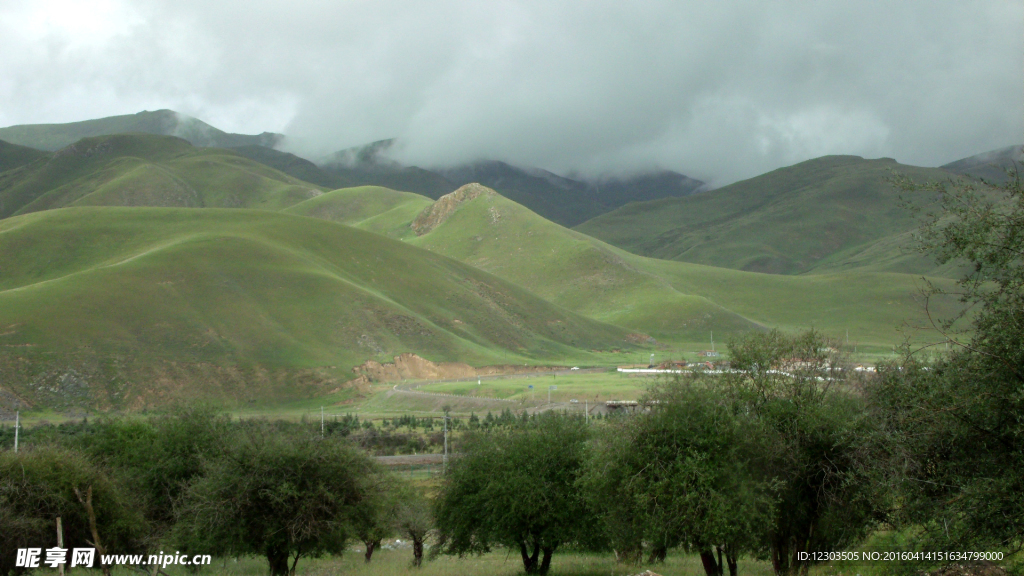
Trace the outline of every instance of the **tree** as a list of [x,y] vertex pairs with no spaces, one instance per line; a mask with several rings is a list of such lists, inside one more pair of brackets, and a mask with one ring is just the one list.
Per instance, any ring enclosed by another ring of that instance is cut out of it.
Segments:
[[582,483],[604,513],[603,521],[620,561],[639,562],[645,541],[649,549],[649,562],[663,561],[669,548],[679,546],[698,552],[708,576],[722,575],[726,564],[735,576],[739,552],[752,551],[757,542],[752,535],[771,518],[770,484],[752,476],[746,465],[757,452],[751,423],[736,411],[733,399],[707,377],[695,376],[656,386],[644,400],[647,412],[609,424],[598,438]]
[[433,519],[431,515],[429,503],[424,496],[411,486],[406,485],[399,487],[397,494],[397,503],[395,519],[395,525],[398,532],[404,535],[412,541],[414,558],[412,563],[413,567],[420,567],[422,563],[424,542],[427,535],[433,526]]
[[376,470],[368,456],[345,444],[296,431],[289,432],[265,422],[245,422],[231,438],[223,455],[207,463],[205,475],[194,479],[183,495],[183,503],[177,512],[176,538],[183,549],[218,554],[253,554],[266,556],[272,576],[293,574],[300,557],[316,557],[325,553],[340,554],[344,549],[357,508],[373,488],[371,481]]
[[364,496],[353,511],[353,532],[365,546],[364,558],[367,563],[371,562],[373,552],[381,546],[381,541],[392,534],[395,530],[395,519],[397,512],[399,494],[398,489],[398,481],[392,475],[382,472],[372,477]]
[[141,497],[141,504],[157,538],[164,535],[174,522],[174,505],[187,483],[203,473],[203,460],[217,456],[223,445],[223,440],[229,429],[229,420],[210,407],[177,407],[167,414],[146,419],[105,417],[88,428],[89,432],[72,436],[66,443],[82,450],[93,460],[115,473],[123,484]]
[[582,418],[550,413],[525,422],[515,419],[507,427],[469,436],[463,445],[462,455],[454,460],[445,477],[435,504],[438,544],[431,553],[460,555],[485,552],[495,545],[501,545],[520,552],[526,574],[544,574],[548,572],[553,553],[563,545],[591,546],[595,542],[597,518],[576,486],[584,465],[584,444],[588,437],[588,430]]
[[861,540],[876,523],[881,502],[870,472],[870,442],[874,429],[861,400],[850,390],[850,371],[827,339],[813,330],[793,337],[774,331],[750,334],[729,342],[731,370],[722,376],[722,383],[736,399],[738,412],[750,419],[760,455],[750,461],[750,474],[773,482],[774,514],[759,532],[760,546],[768,555],[777,574],[808,572],[810,562],[801,558],[801,551],[837,550]]
[[17,549],[33,547],[51,548],[57,545],[55,519],[61,517],[65,550],[77,547],[93,547],[100,554],[142,553],[148,528],[137,503],[128,491],[79,452],[58,447],[45,446],[25,449],[17,454],[10,452],[0,452],[0,576],[23,571],[14,565]]
[[[965,306],[962,315],[933,320],[941,337],[937,343],[951,346],[952,351],[933,361],[907,346],[900,360],[883,367],[876,383],[868,389],[871,404],[886,428],[886,477],[902,498],[890,518],[895,525],[915,525],[924,543],[948,549],[1020,549],[1024,542],[1024,441],[1024,191],[1019,174],[1014,174],[998,189],[960,179],[918,186],[900,177],[894,182],[906,194],[939,194],[939,210],[927,216],[921,232],[919,250],[935,255],[939,264],[961,264],[963,272],[955,292]],[[928,300],[948,293],[929,283],[926,292]],[[957,330],[966,321],[970,328]]]

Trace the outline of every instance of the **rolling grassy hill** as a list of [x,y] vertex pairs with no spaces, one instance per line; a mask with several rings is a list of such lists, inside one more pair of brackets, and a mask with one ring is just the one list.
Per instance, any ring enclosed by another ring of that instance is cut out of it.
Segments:
[[376,186],[362,186],[335,190],[297,204],[285,209],[286,213],[323,219],[358,227],[362,229],[394,238],[403,239],[414,236],[410,223],[426,208],[434,202],[430,199],[417,194],[402,192]]
[[[524,287],[557,304],[590,317],[650,335],[671,345],[705,341],[712,329],[722,338],[742,331],[772,326],[794,331],[816,327],[836,337],[850,335],[851,340],[867,346],[888,347],[903,340],[897,329],[905,320],[922,325],[926,320],[917,297],[920,279],[914,275],[863,271],[801,276],[785,276],[748,272],[641,257],[554,223],[484,187],[469,185],[423,209],[426,198],[391,192],[389,205],[371,209],[367,200],[360,201],[366,209],[347,213],[305,210],[304,206],[330,201],[334,192],[290,208],[312,216],[331,218],[380,231],[480,268]],[[952,313],[956,302],[936,302],[936,314]],[[366,216],[380,210],[388,224],[383,225]],[[365,189],[346,192],[355,196],[377,194]],[[421,209],[419,217],[408,216]],[[950,281],[935,279],[946,286]]]
[[86,207],[44,211],[0,220],[0,401],[18,398],[30,405],[139,408],[178,400],[204,398],[236,402],[269,401],[335,392],[354,376],[350,369],[370,359],[389,362],[398,353],[412,352],[434,361],[459,361],[479,365],[510,360],[559,361],[591,358],[591,351],[631,347],[626,330],[588,319],[546,302],[523,289],[465,264],[374,234],[325,221],[258,210]]
[[0,128],[0,139],[13,143],[41,150],[55,151],[70,145],[83,138],[117,134],[140,133],[181,137],[196,146],[224,148],[255,145],[271,147],[282,139],[282,135],[265,132],[259,135],[248,135],[227,133],[195,118],[166,109],[155,111],[143,111],[138,113],[70,123],[23,125]]
[[[886,181],[895,170],[919,181],[947,179],[949,171],[901,165],[890,159],[867,160],[853,156],[827,156],[787,167],[712,191],[691,196],[631,204],[589,220],[575,229],[637,254],[659,258],[750,271],[783,274],[836,271],[864,265],[877,272],[937,273],[932,261],[899,249],[906,244],[898,238],[917,227],[916,215],[900,206],[898,194]],[[927,198],[913,200],[929,202]]]
[[236,207],[278,209],[300,202],[321,193],[323,189],[226,150],[194,147],[184,140],[175,137],[135,134],[85,138],[72,145],[0,174],[0,218],[53,208],[89,205],[191,207]]

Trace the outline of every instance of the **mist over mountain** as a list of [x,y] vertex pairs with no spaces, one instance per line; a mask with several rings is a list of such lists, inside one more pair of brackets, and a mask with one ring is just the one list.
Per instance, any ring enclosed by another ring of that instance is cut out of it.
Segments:
[[653,0],[629,5],[605,0],[582,4],[527,0],[511,3],[447,2],[311,3],[88,0],[69,10],[66,1],[0,2],[0,126],[64,122],[151,110],[174,109],[235,134],[284,133],[300,147],[286,150],[311,160],[336,150],[398,136],[406,145],[393,157],[407,167],[459,166],[485,160],[587,177],[668,169],[720,186],[801,161],[830,154],[889,157],[910,165],[933,166],[978,152],[1019,143],[1024,128],[1022,2],[1009,0],[975,3],[939,0],[894,3],[706,1]]
[[1010,173],[1024,168],[1024,146],[1017,145],[998,149],[971,156],[943,165],[942,168],[958,174],[979,178],[994,183],[1005,183],[1010,177]]
[[394,150],[401,149],[402,141],[392,138],[335,152],[319,160],[321,168],[362,185],[376,185],[421,194],[435,199],[465,184],[479,183],[496,190],[506,197],[527,207],[548,219],[566,226],[572,226],[631,202],[689,195],[704,187],[703,182],[675,172],[660,170],[630,175],[607,176],[591,179],[583,177],[565,177],[540,168],[515,166],[498,160],[482,160],[451,166],[429,169],[404,165],[393,157]]
[[116,134],[143,133],[179,137],[196,146],[226,148],[257,145],[272,148],[281,142],[284,135],[266,132],[256,135],[227,133],[198,119],[170,110],[144,111],[134,114],[117,116],[60,124],[19,125],[0,128],[0,140],[41,150],[54,151],[72,144],[83,138]]

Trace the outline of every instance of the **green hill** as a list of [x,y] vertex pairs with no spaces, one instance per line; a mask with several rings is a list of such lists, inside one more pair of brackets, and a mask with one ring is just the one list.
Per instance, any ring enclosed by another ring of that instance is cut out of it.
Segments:
[[226,133],[197,119],[169,110],[157,110],[70,123],[23,125],[0,128],[0,139],[13,143],[41,150],[54,151],[70,145],[83,138],[128,133],[141,133],[181,137],[196,146],[222,148],[257,145],[271,147],[282,139],[280,134],[266,133],[258,135],[249,135]]
[[328,220],[352,226],[394,238],[402,239],[415,235],[410,225],[417,215],[434,202],[430,199],[417,194],[402,192],[376,186],[362,186],[335,190],[297,204],[284,210],[287,213]]
[[935,265],[915,254],[902,253],[895,237],[913,230],[918,225],[914,213],[900,207],[898,193],[886,182],[895,170],[919,181],[949,178],[949,171],[901,165],[890,159],[867,160],[853,156],[827,156],[777,170],[712,191],[690,196],[630,204],[576,226],[578,230],[640,255],[749,271],[788,274],[848,269],[859,263],[877,271],[932,273]]
[[229,207],[279,209],[302,201],[322,193],[322,189],[226,150],[194,147],[184,140],[173,137],[137,134],[88,138],[27,164],[0,174],[0,217],[68,206],[98,205],[188,207]]
[[411,352],[433,361],[459,361],[477,365],[502,363],[504,358],[547,362],[590,358],[590,351],[630,347],[625,330],[587,319],[551,304],[514,285],[466,265],[378,235],[324,221],[263,211],[101,207],[52,210],[0,220],[0,398],[16,397],[31,405],[141,408],[178,399],[206,398],[238,402],[279,400],[331,392],[353,377],[351,368],[368,360],[389,361],[396,354]]
[[0,172],[2,172],[16,168],[48,156],[45,152],[31,148],[10,143],[0,140]]
[[[388,226],[379,226],[366,216],[375,210],[368,208],[351,217],[337,212],[342,220],[358,226],[375,226],[411,243],[464,262],[522,286],[556,304],[601,321],[623,326],[670,344],[704,342],[713,329],[720,337],[768,326],[794,330],[816,327],[843,338],[849,330],[851,340],[862,344],[888,347],[903,340],[897,329],[905,319],[921,325],[927,320],[916,298],[921,280],[912,275],[860,271],[797,277],[755,273],[640,257],[554,223],[482,186],[470,184],[428,206],[403,224],[400,220],[427,202],[421,197],[391,193],[392,203],[377,209],[388,215]],[[936,302],[935,313],[951,313],[955,302]],[[344,191],[336,191],[292,208],[297,210]],[[331,218],[330,214],[305,211],[309,215]]]

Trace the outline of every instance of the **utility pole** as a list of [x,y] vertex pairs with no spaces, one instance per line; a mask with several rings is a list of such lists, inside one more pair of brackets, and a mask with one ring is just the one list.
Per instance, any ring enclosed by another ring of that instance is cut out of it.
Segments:
[[447,424],[448,418],[448,413],[447,408],[444,412],[443,420],[444,438],[444,446],[443,467],[443,471],[446,475],[447,470],[448,460],[448,428]]
[[20,417],[20,411],[16,411],[15,437],[14,442],[14,453],[18,452],[19,431]]
[[585,420],[588,425],[589,422],[589,414],[588,399],[585,399]]
[[321,406],[321,437],[324,438],[325,434],[324,413],[324,408],[325,407]]
[[713,333],[713,329],[710,334],[711,334],[711,347],[712,353],[714,350],[714,346]]
[[[57,547],[63,549],[63,536],[61,516],[57,516],[56,519],[57,541]],[[64,563],[58,565],[58,572],[59,576],[64,576]]]

